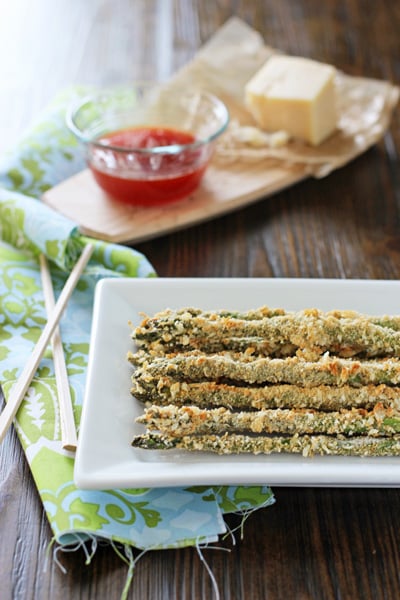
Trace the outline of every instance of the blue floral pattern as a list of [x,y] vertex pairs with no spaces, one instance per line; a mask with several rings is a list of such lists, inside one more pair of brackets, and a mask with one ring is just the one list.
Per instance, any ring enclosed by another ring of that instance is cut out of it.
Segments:
[[[17,415],[15,425],[55,537],[61,545],[69,545],[79,539],[96,536],[144,549],[171,548],[216,540],[226,529],[223,517],[226,512],[246,511],[269,505],[274,501],[270,487],[171,488],[94,491],[78,490],[73,482],[74,456],[62,449],[56,387],[51,352],[47,351]],[[46,321],[46,316],[37,255],[44,253],[49,260],[56,295],[61,291],[70,270],[88,240],[80,234],[75,223],[53,211],[38,200],[43,191],[84,168],[84,152],[65,127],[64,116],[67,104],[84,90],[74,89],[61,96],[0,166],[0,341],[0,380],[7,395],[31,352]],[[92,239],[95,251],[73,294],[60,324],[76,420],[79,425],[85,383],[94,290],[97,280],[106,277],[155,277],[153,268],[145,257],[133,249]]]

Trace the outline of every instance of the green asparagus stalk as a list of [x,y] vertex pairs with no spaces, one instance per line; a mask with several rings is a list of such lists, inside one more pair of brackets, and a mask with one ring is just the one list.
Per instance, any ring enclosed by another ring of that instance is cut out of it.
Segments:
[[309,434],[322,433],[332,435],[342,433],[348,435],[367,435],[372,436],[389,435],[400,433],[400,413],[391,409],[385,409],[379,404],[371,412],[363,409],[355,409],[340,411],[322,412],[309,409],[271,409],[249,412],[234,412],[222,407],[214,409],[204,409],[194,406],[177,407],[173,405],[162,407],[153,405],[146,409],[144,414],[137,418],[136,422],[143,424],[151,431],[158,431],[176,437],[193,434],[215,434],[248,432],[259,433],[287,433]]
[[192,404],[203,408],[219,406],[238,409],[301,408],[313,408],[327,411],[344,409],[354,407],[370,409],[380,402],[384,407],[400,410],[400,389],[384,385],[368,385],[360,387],[353,387],[345,384],[339,387],[324,385],[310,388],[298,385],[279,384],[256,387],[238,386],[210,381],[194,383],[177,381],[171,377],[152,377],[146,373],[144,377],[135,374],[132,383],[131,393],[140,401],[161,405],[167,405],[173,403],[178,406]]
[[299,347],[292,344],[275,340],[271,340],[266,337],[253,336],[241,337],[216,336],[212,337],[188,337],[187,335],[175,337],[167,341],[155,340],[151,342],[139,343],[139,348],[145,349],[147,353],[160,356],[168,353],[181,351],[198,350],[209,353],[218,353],[226,350],[237,352],[250,352],[262,356],[289,356],[295,354]]
[[[201,316],[206,319],[215,320],[221,318],[232,318],[244,320],[261,320],[267,318],[278,316],[290,316],[296,314],[295,311],[288,311],[282,308],[271,308],[267,306],[263,306],[258,308],[245,311],[237,311],[227,310],[209,311],[196,308],[182,308],[175,310],[168,309],[157,313],[152,317],[146,317],[143,321],[140,327],[144,330],[156,327],[166,321],[183,318],[187,318]],[[380,315],[376,316],[368,315],[364,315],[359,312],[351,310],[333,310],[324,312],[317,309],[307,309],[310,310],[316,310],[321,314],[328,316],[332,316],[338,319],[355,320],[353,319],[365,318],[372,323],[379,326],[390,328],[397,331],[400,330],[400,315]]]
[[[239,353],[225,353],[209,355],[194,352],[161,357],[149,358],[149,362],[138,368],[132,377],[155,377],[172,376],[181,381],[196,381],[228,379],[229,381],[242,382],[253,384],[272,383],[285,383],[313,387],[321,385],[345,385],[357,386],[372,384],[398,385],[400,381],[400,359],[390,358],[375,360],[357,360],[334,357],[326,355],[317,361],[308,361],[298,357],[280,358],[261,358]],[[136,356],[129,352],[127,359],[136,365]]]
[[373,316],[363,315],[359,312],[347,310],[333,310],[327,312],[326,315],[335,317],[339,319],[357,319],[361,317],[365,318],[373,324],[382,327],[391,329],[395,331],[400,331],[400,315],[383,315]]
[[222,309],[217,311],[205,310],[193,307],[185,307],[174,310],[168,309],[158,312],[151,317],[147,316],[144,318],[140,326],[141,330],[150,329],[164,322],[168,322],[175,319],[183,319],[201,316],[207,319],[213,320],[226,317],[231,318],[236,318],[246,320],[259,320],[280,315],[291,314],[281,308],[271,308],[267,306],[263,306],[258,308],[245,311],[235,311]]
[[361,354],[368,356],[400,356],[400,332],[376,324],[369,318],[362,315],[352,318],[338,318],[335,313],[324,313],[314,308],[294,313],[267,317],[258,320],[214,315],[210,317],[188,311],[152,319],[146,319],[142,325],[133,330],[132,336],[140,346],[148,346],[155,342],[157,347],[166,351],[185,348],[206,351],[213,351],[225,348],[236,350],[234,343],[238,344],[238,338],[248,338],[250,342],[258,338],[264,339],[266,343],[262,350],[272,353],[285,346],[322,353],[327,351],[344,356],[350,356]]
[[250,436],[238,434],[226,434],[222,436],[211,435],[174,437],[155,433],[149,433],[133,437],[132,446],[137,448],[159,450],[179,449],[189,451],[205,451],[220,454],[234,454],[243,453],[260,454],[283,453],[298,453],[306,457],[318,454],[323,455],[366,456],[389,456],[400,455],[400,436],[382,437],[359,436],[351,437],[320,435],[312,436],[308,435],[278,436]]

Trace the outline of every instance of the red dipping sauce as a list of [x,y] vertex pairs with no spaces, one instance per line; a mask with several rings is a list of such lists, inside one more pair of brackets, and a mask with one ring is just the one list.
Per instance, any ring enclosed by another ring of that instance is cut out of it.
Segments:
[[109,194],[115,198],[128,203],[149,206],[160,205],[184,198],[194,191],[198,186],[206,168],[211,154],[211,144],[196,143],[196,139],[190,132],[166,127],[135,127],[112,132],[96,139],[90,151],[89,166],[98,184]]

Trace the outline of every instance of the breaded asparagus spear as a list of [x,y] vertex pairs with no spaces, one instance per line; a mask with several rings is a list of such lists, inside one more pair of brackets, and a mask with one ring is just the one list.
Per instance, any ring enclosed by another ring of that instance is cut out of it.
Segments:
[[233,454],[246,453],[259,454],[286,453],[299,453],[307,457],[315,454],[326,455],[361,456],[392,456],[400,454],[400,436],[382,437],[358,436],[351,437],[320,435],[269,436],[249,436],[237,434],[225,434],[221,436],[212,435],[175,437],[153,433],[149,433],[133,437],[132,446],[138,448],[160,450],[178,449],[190,451],[205,451],[220,454]]
[[146,372],[143,377],[137,374],[133,377],[131,393],[140,401],[163,405],[174,404],[180,406],[187,404],[192,404],[203,408],[217,406],[240,409],[297,408],[305,408],[310,407],[321,410],[337,410],[354,407],[371,409],[379,402],[385,407],[390,407],[400,410],[400,389],[382,384],[377,386],[371,385],[356,387],[345,385],[338,387],[324,385],[309,388],[298,385],[279,384],[256,387],[238,386],[210,381],[194,383],[177,381],[171,377],[151,377]]
[[153,405],[147,408],[144,414],[137,418],[136,422],[143,424],[151,431],[159,431],[165,434],[176,437],[193,434],[216,434],[249,432],[258,433],[313,434],[320,433],[332,435],[338,434],[379,436],[400,433],[400,413],[391,409],[385,409],[379,404],[371,411],[354,408],[350,410],[323,412],[310,409],[270,409],[251,412],[233,412],[226,408],[204,409],[194,406],[177,407],[173,405],[162,407]]
[[164,320],[168,321],[172,319],[178,319],[183,316],[202,316],[205,318],[213,320],[220,317],[226,317],[237,318],[245,320],[256,320],[281,315],[290,314],[282,308],[271,308],[267,306],[263,306],[258,308],[245,311],[235,311],[223,309],[217,311],[205,310],[193,307],[184,307],[177,309],[172,309],[168,308],[159,312],[155,313],[152,317],[145,315],[140,326],[142,328],[152,327],[155,321],[160,322]]
[[247,352],[263,356],[287,356],[294,355],[299,348],[291,343],[282,342],[275,340],[270,340],[266,337],[252,336],[242,337],[232,336],[190,337],[186,335],[174,337],[166,341],[161,337],[151,342],[139,342],[138,347],[154,355],[162,355],[168,353],[182,351],[198,350],[209,353],[216,353],[224,351]]
[[391,329],[395,331],[400,331],[400,315],[382,315],[374,316],[364,315],[358,312],[349,310],[333,310],[326,313],[329,317],[331,315],[339,319],[356,319],[360,317],[363,317],[367,319],[373,324],[383,327]]
[[[214,311],[209,311],[191,307],[184,307],[176,310],[168,309],[158,312],[151,317],[146,316],[142,321],[141,328],[152,328],[155,322],[161,323],[165,320],[180,319],[181,315],[201,316],[207,319],[213,320],[225,317],[246,320],[259,320],[276,316],[287,316],[294,315],[297,311],[288,311],[282,308],[272,308],[267,306],[263,306],[258,308],[245,311],[220,310]],[[332,316],[338,319],[344,319],[351,320],[361,318],[366,318],[372,323],[383,327],[387,327],[396,330],[400,330],[400,315],[365,315],[359,312],[352,310],[340,310],[336,309],[324,312],[317,309],[307,309],[310,310],[315,310],[327,316]]]
[[[252,357],[244,354],[226,353],[209,355],[193,352],[161,357],[149,358],[149,363],[144,362],[141,356],[139,362],[142,366],[133,375],[133,379],[138,376],[172,376],[179,380],[190,381],[218,380],[222,379],[253,384],[270,383],[285,383],[308,386],[331,385],[341,385],[348,384],[354,386],[377,384],[399,385],[400,381],[400,359],[390,358],[375,360],[357,360],[326,356],[317,361],[307,361],[299,357],[279,358]],[[128,352],[128,360],[137,365],[137,355]]]
[[132,335],[139,345],[151,347],[152,342],[160,349],[169,350],[185,348],[212,351],[228,348],[235,349],[234,343],[238,344],[238,338],[249,338],[249,342],[258,338],[266,340],[264,352],[276,352],[282,346],[291,346],[295,349],[307,349],[321,353],[328,351],[344,356],[353,356],[361,353],[367,356],[400,356],[400,332],[371,322],[370,318],[361,315],[353,318],[338,318],[333,312],[328,314],[316,309],[310,309],[288,314],[268,317],[258,320],[216,316],[214,318],[196,315],[189,311],[165,317],[145,320],[142,325],[133,330]]

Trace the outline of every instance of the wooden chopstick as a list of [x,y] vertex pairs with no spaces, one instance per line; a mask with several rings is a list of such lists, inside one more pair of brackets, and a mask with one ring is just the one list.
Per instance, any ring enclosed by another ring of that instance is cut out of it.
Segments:
[[[67,370],[60,331],[59,327],[56,325],[51,341],[59,407],[61,426],[62,448],[71,451],[75,451],[77,446],[77,434],[74,417]],[[43,253],[39,257],[40,267],[47,317],[49,318],[54,309],[55,303],[54,292],[49,268],[47,259]]]
[[68,301],[93,251],[92,245],[88,244],[84,249],[81,254],[65,284],[61,293],[36,345],[20,376],[12,388],[11,392],[5,407],[0,416],[0,442],[2,441],[16,414],[30,384],[36,372],[38,366],[48,345],[52,335],[60,319]]

